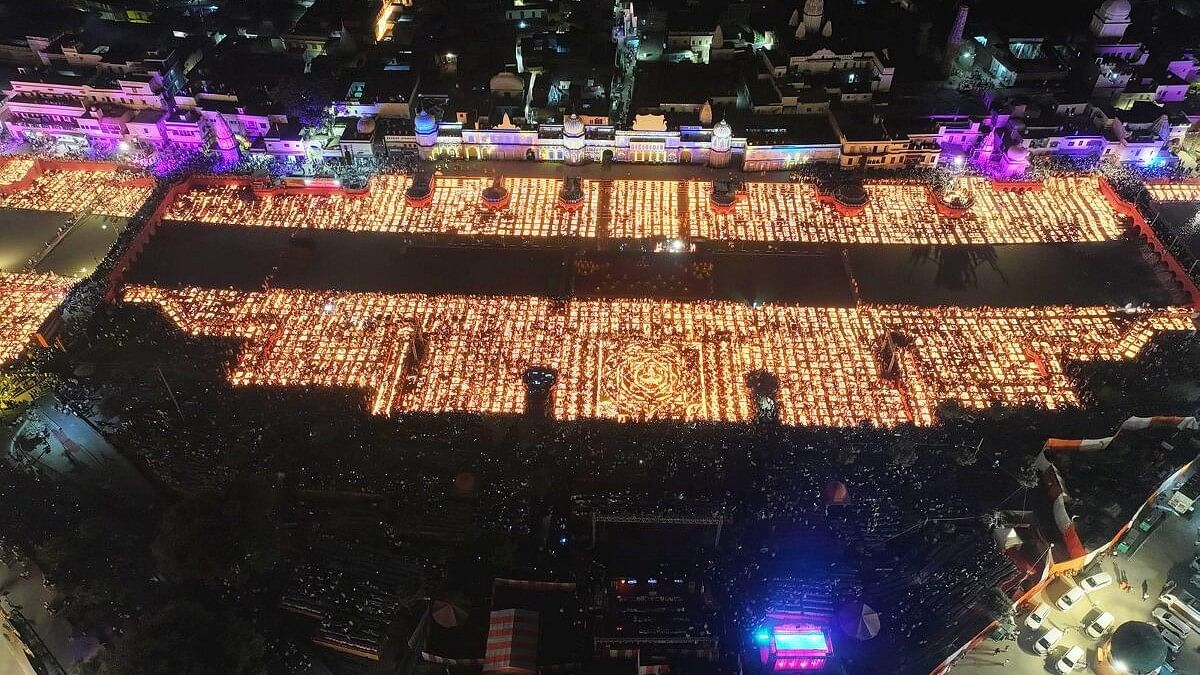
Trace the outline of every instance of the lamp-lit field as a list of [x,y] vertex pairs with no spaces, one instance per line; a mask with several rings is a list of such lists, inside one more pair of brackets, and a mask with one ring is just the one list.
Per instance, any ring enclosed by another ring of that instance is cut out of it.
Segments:
[[10,194],[0,194],[0,208],[23,209],[69,213],[84,211],[99,215],[130,217],[147,201],[152,189],[150,185],[128,183],[131,176],[107,171],[71,171],[50,170],[35,179],[29,187]]
[[1041,191],[998,191],[984,178],[963,178],[960,187],[974,198],[974,204],[963,218],[949,218],[939,215],[930,202],[926,186],[919,183],[867,182],[868,203],[861,214],[850,216],[840,214],[833,206],[819,202],[815,186],[802,184],[747,183],[745,196],[728,215],[715,213],[708,207],[708,184],[692,183],[689,187],[689,218],[692,236],[720,240],[731,240],[905,244],[996,244],[1102,241],[1116,239],[1123,233],[1119,219],[1099,187],[1098,178],[1091,176],[1047,178]]
[[362,198],[345,195],[266,195],[249,199],[246,188],[238,186],[207,187],[190,190],[173,203],[167,215],[168,219],[210,223],[290,228],[297,227],[362,231],[499,236],[588,238],[595,236],[598,184],[585,182],[586,201],[579,210],[568,213],[557,206],[559,180],[531,178],[509,179],[504,182],[512,195],[508,208],[493,211],[482,204],[481,194],[492,182],[487,178],[437,177],[432,204],[421,208],[408,207],[403,196],[411,181],[407,176],[383,175],[372,178],[370,193]]
[[[611,183],[609,189],[611,193],[609,235],[614,238],[644,239],[651,238],[678,238],[683,232],[679,195],[681,183],[672,181],[634,180],[624,180]],[[700,203],[707,208],[707,197],[705,192]],[[707,186],[707,184],[693,182],[692,185]]]
[[67,291],[77,280],[50,274],[22,274],[0,273],[0,365],[6,364],[18,356],[29,343],[33,335],[49,315],[62,301]]
[[1200,202],[1200,182],[1174,182],[1172,183],[1147,183],[1146,188],[1152,199],[1159,202]]
[[[1078,394],[1063,369],[1068,360],[1133,359],[1157,332],[1193,330],[1192,313],[1181,309],[1119,313],[1106,308],[972,309],[866,305],[855,309],[770,305],[754,308],[740,303],[639,300],[558,301],[529,297],[442,296],[294,291],[249,292],[133,286],[125,291],[125,302],[155,304],[186,333],[246,339],[228,374],[233,385],[347,386],[366,390],[374,413],[467,411],[490,414],[519,414],[525,406],[524,372],[535,365],[558,370],[553,409],[557,419],[593,418],[749,421],[755,412],[745,375],[763,369],[779,379],[777,399],[783,424],[847,426],[866,421],[885,427],[901,423],[932,424],[938,403],[950,399],[970,408],[1027,404],[1053,408],[1078,404]],[[890,335],[895,357],[884,356],[882,347]]]
[[1080,176],[1047,178],[1041,190],[997,191],[986,178],[964,178],[962,187],[975,201],[963,218],[946,218],[933,209],[925,183],[868,182],[869,201],[863,214],[845,215],[820,200],[813,184],[751,183],[731,213],[718,215],[709,206],[710,183],[642,180],[583,181],[587,199],[583,209],[567,213],[557,203],[558,180],[508,177],[504,183],[513,195],[508,207],[495,211],[484,207],[480,196],[490,179],[438,176],[432,205],[410,208],[402,198],[410,180],[402,175],[373,177],[368,195],[356,198],[345,195],[266,195],[253,198],[244,186],[197,187],[181,196],[171,207],[168,219],[203,223],[457,235],[592,238],[600,231],[613,240],[686,237],[733,241],[901,244],[983,244],[1110,241],[1123,235],[1120,218],[1101,191],[1097,176]]
[[0,159],[0,186],[8,185],[25,177],[33,167],[35,163],[34,160],[23,157],[14,157],[6,159]]

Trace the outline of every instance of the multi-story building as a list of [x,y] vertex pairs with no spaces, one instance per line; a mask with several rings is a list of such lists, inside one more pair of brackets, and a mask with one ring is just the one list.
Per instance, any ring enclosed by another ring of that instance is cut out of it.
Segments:
[[866,168],[877,169],[930,168],[937,166],[941,153],[936,126],[925,120],[887,120],[868,104],[854,104],[835,107],[831,116],[841,145],[840,164],[844,169]]

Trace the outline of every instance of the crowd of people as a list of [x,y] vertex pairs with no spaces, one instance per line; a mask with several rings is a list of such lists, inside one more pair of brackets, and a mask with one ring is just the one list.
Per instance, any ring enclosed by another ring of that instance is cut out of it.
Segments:
[[[1189,314],[1183,311],[1117,313],[1099,308],[987,309],[750,307],[733,303],[603,302],[288,292],[248,293],[133,287],[117,307],[102,308],[75,349],[97,365],[95,373],[62,379],[57,393],[166,484],[183,492],[221,485],[248,474],[269,475],[294,488],[385,496],[401,512],[386,529],[428,536],[444,518],[451,475],[468,468],[482,479],[473,520],[480,530],[519,537],[532,534],[547,502],[618,512],[719,516],[727,521],[725,554],[714,552],[709,570],[738,598],[773,593],[869,602],[885,616],[884,640],[843,652],[880,663],[900,652],[912,663],[931,664],[983,625],[978,600],[987,589],[1012,583],[1014,571],[994,547],[982,518],[1017,493],[1015,456],[1037,448],[1051,420],[1059,429],[1112,429],[1111,419],[1131,409],[1158,411],[1167,377],[1197,367]],[[345,644],[372,644],[396,607],[380,603],[380,593],[426,573],[392,567],[392,556],[365,557],[359,570],[329,551],[354,549],[360,533],[339,521],[324,531],[336,533],[296,570],[289,598],[320,617],[322,635]],[[771,558],[788,561],[787,543],[835,542],[842,551],[829,578],[799,585],[771,569]],[[553,421],[514,421],[524,408],[523,372],[534,364],[559,370]],[[756,367],[776,374],[785,426],[705,423],[712,420],[748,422],[755,418],[744,375]],[[902,389],[881,383],[880,343],[888,332],[897,331]],[[99,284],[86,282],[68,293],[67,314],[85,316],[98,306]],[[137,210],[112,255],[123,251],[167,189],[164,181]],[[761,617],[762,603],[733,611],[741,636]],[[679,411],[676,424],[622,424],[617,420],[648,420],[647,410]],[[1113,381],[1129,383],[1116,404],[1097,394]],[[850,494],[845,502],[831,503],[824,488],[836,479]],[[1107,225],[1095,220],[1081,232],[1107,239]],[[620,383],[602,384],[607,367],[623,373]],[[703,366],[703,383],[679,371]],[[891,453],[904,442],[917,446],[910,456]],[[100,280],[116,259],[111,255],[95,277]]]

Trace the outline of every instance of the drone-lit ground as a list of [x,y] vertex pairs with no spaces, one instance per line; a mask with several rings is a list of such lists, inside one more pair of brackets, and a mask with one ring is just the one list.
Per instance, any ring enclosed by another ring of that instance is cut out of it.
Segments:
[[[842,308],[648,300],[552,300],[528,297],[441,296],[331,293],[277,290],[260,293],[215,290],[130,287],[124,300],[155,305],[187,333],[246,340],[228,375],[234,385],[329,386],[368,390],[374,413],[467,411],[490,414],[518,414],[524,410],[524,372],[533,367],[555,368],[559,376],[553,410],[558,419],[594,418],[747,421],[755,416],[745,376],[760,369],[778,377],[780,418],[789,425],[851,426],[866,421],[885,427],[905,422],[931,425],[939,401],[956,401],[968,408],[1029,404],[1052,408],[1079,403],[1078,394],[1063,369],[1066,360],[1133,359],[1158,332],[1193,329],[1191,310],[1173,309],[1121,313],[1105,308],[974,309],[868,305]],[[884,377],[883,346],[890,335],[898,344],[891,380]]]
[[39,328],[46,318],[62,301],[68,289],[75,283],[75,279],[48,274],[12,274],[0,272],[0,364],[4,364],[15,358],[29,341],[32,334]]
[[817,188],[811,184],[747,183],[744,196],[730,214],[715,214],[708,205],[711,183],[646,180],[584,181],[585,205],[577,211],[566,212],[557,205],[558,180],[511,177],[504,182],[512,195],[508,208],[497,211],[484,206],[479,195],[492,182],[485,178],[437,177],[432,203],[422,208],[405,205],[404,193],[411,181],[407,176],[384,175],[373,178],[366,195],[253,194],[246,186],[195,187],[173,203],[167,219],[195,222],[274,227],[537,238],[542,237],[632,239],[683,237],[726,241],[915,244],[989,244],[1105,241],[1119,237],[1123,231],[1095,176],[1051,177],[1037,190],[999,190],[984,178],[962,178],[960,189],[975,200],[963,218],[941,217],[932,205],[930,191],[924,184],[873,180],[865,185],[869,200],[862,214],[844,215],[818,199]]

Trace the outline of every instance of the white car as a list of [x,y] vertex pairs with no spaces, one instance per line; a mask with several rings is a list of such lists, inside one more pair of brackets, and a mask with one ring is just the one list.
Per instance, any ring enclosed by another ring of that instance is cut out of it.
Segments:
[[1115,617],[1110,613],[1097,609],[1084,618],[1084,630],[1087,635],[1093,638],[1099,638],[1112,626],[1115,621]]
[[1039,603],[1027,616],[1024,622],[1025,626],[1033,630],[1039,629],[1044,623],[1052,611],[1052,607],[1047,603]]
[[1055,600],[1055,605],[1061,610],[1067,610],[1084,597],[1084,590],[1078,586],[1072,586]]
[[1062,630],[1051,625],[1036,642],[1033,646],[1034,651],[1038,654],[1043,656],[1049,653],[1062,638],[1064,634]]
[[1172,653],[1178,653],[1182,647],[1184,641],[1184,637],[1167,627],[1160,625],[1158,628],[1161,635]]
[[1101,589],[1111,585],[1114,581],[1112,576],[1105,572],[1101,572],[1096,574],[1086,577],[1079,582],[1079,586],[1086,593],[1090,593]]
[[1055,671],[1063,675],[1070,673],[1075,670],[1079,669],[1084,665],[1086,657],[1086,651],[1082,648],[1078,646],[1072,646],[1054,665]]
[[1186,637],[1191,633],[1191,628],[1182,617],[1176,614],[1164,607],[1157,607],[1152,612],[1153,618],[1160,624],[1170,628],[1181,636]]

